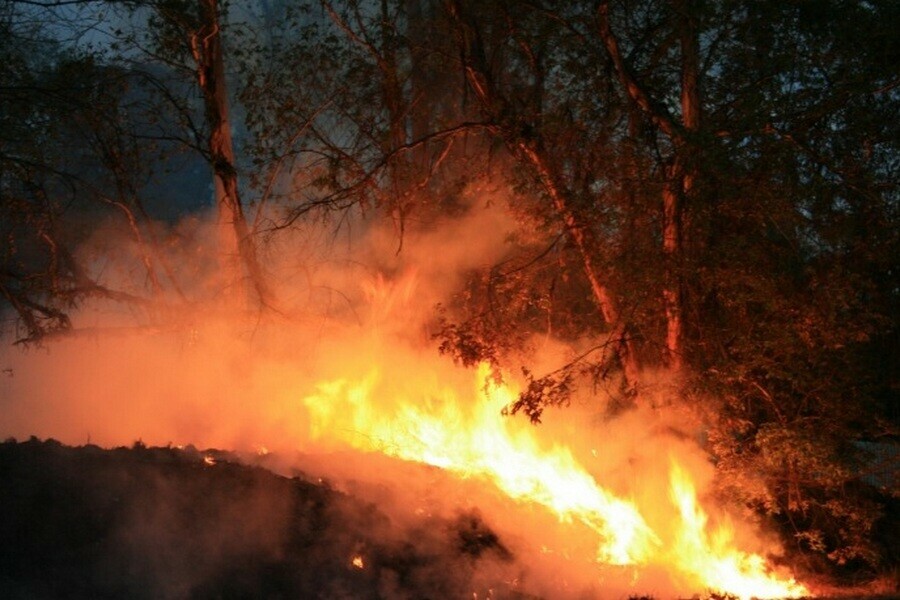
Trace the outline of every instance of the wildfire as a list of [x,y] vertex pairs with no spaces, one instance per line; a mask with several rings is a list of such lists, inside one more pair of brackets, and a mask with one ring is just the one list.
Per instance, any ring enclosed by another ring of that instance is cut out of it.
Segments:
[[682,572],[713,589],[725,591],[742,599],[755,598],[797,598],[809,595],[809,590],[791,578],[783,579],[770,572],[762,555],[741,552],[733,547],[733,532],[725,525],[721,525],[710,535],[708,531],[708,515],[698,504],[694,486],[688,474],[673,459],[670,474],[671,498],[678,509],[680,521],[673,547],[672,557]]
[[386,405],[374,402],[372,396],[380,381],[377,369],[361,381],[335,380],[319,384],[316,392],[302,400],[311,414],[311,435],[319,439],[336,435],[353,447],[436,466],[466,478],[486,478],[516,501],[536,503],[550,510],[561,522],[578,522],[594,531],[600,539],[595,561],[603,564],[624,565],[655,564],[673,570],[692,587],[721,591],[744,599],[798,597],[809,595],[807,588],[790,578],[780,578],[769,571],[764,557],[735,549],[732,532],[722,525],[710,534],[707,514],[699,505],[693,483],[687,471],[672,459],[670,471],[670,511],[676,523],[666,523],[665,533],[652,530],[634,501],[619,498],[603,487],[579,464],[568,447],[541,447],[532,429],[516,429],[498,413],[517,396],[513,388],[493,382],[488,367],[482,364],[471,391],[485,400],[465,406],[451,390]]
[[347,433],[345,441],[361,449],[371,450],[371,440],[379,440],[384,454],[437,466],[466,477],[483,477],[491,480],[512,498],[537,503],[549,509],[562,521],[579,521],[596,532],[601,539],[596,558],[601,563],[625,565],[645,562],[660,541],[632,503],[615,497],[601,486],[580,466],[567,448],[541,449],[533,435],[510,431],[505,420],[498,417],[500,410],[514,399],[515,395],[508,387],[492,383],[487,365],[481,365],[473,394],[483,393],[488,397],[470,410],[465,410],[452,393],[447,392],[438,400],[405,403],[393,414],[376,407],[369,395],[378,378],[377,371],[358,384],[336,381],[319,385],[319,393],[306,398],[305,403],[313,417],[312,436],[319,437],[339,430]]

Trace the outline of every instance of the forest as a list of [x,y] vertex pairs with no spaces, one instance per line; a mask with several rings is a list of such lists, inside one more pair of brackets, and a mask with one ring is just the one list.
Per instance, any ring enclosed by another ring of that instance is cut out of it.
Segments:
[[[73,337],[104,334],[105,325],[84,317],[88,305],[116,315],[109,330],[191,332],[193,311],[225,314],[242,323],[277,323],[310,318],[318,291],[285,288],[280,272],[305,258],[301,240],[315,230],[338,245],[378,224],[386,232],[389,259],[371,258],[385,282],[402,276],[390,259],[408,255],[419,231],[436,231],[450,219],[468,218],[474,248],[492,234],[503,247],[454,270],[452,293],[424,297],[413,318],[428,351],[465,367],[487,364],[498,383],[516,373],[522,391],[503,410],[504,418],[528,421],[539,430],[548,416],[591,401],[607,420],[639,410],[688,414],[694,436],[714,470],[714,495],[777,531],[793,564],[850,584],[895,577],[900,561],[900,187],[900,4],[891,0],[75,0],[7,0],[0,8],[0,320],[3,344],[31,353]],[[553,361],[528,359],[539,338],[561,347]],[[471,218],[473,206],[502,211],[505,228]],[[351,304],[344,290],[329,290],[330,305]],[[431,259],[454,252],[449,235]]]

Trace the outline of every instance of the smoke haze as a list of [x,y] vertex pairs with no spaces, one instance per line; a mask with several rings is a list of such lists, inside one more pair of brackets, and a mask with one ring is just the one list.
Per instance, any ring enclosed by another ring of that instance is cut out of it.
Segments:
[[[403,413],[403,403],[440,408],[450,395],[473,407],[485,401],[474,374],[436,353],[429,329],[435,305],[459,290],[468,271],[494,263],[506,254],[516,225],[500,203],[481,200],[456,217],[426,224],[408,223],[400,245],[396,222],[353,219],[337,229],[312,224],[276,233],[265,247],[265,260],[284,314],[262,316],[224,303],[215,268],[213,223],[192,216],[161,237],[169,241],[159,250],[176,269],[184,295],[204,300],[128,311],[101,301],[85,303],[72,318],[82,333],[26,349],[4,345],[0,354],[0,436],[53,438],[72,445],[178,445],[231,449],[285,474],[299,470],[374,501],[390,517],[411,527],[424,514],[451,518],[461,510],[477,509],[514,558],[524,590],[553,597],[623,597],[638,591],[664,596],[693,589],[659,565],[637,568],[597,565],[597,534],[580,523],[564,523],[536,505],[518,503],[478,478],[462,479],[439,470],[386,457],[392,439],[365,439],[366,431],[324,430],[315,423],[317,402],[325,402],[333,390],[352,390],[356,382],[367,382],[375,408],[353,407],[354,415]],[[676,457],[693,476],[702,497],[713,471],[691,439],[696,425],[680,417],[647,410],[629,412],[613,420],[603,417],[604,398],[582,397],[565,411],[550,411],[537,429],[521,417],[508,417],[505,426],[514,438],[537,437],[546,449],[565,448],[595,480],[619,497],[635,500],[654,532],[670,529],[674,509],[668,491],[670,461]],[[133,289],[139,254],[133,245],[105,229],[81,250],[103,284],[116,289]],[[529,357],[533,365],[553,364],[564,350],[551,340],[539,344],[545,354]],[[736,532],[747,549],[763,549],[753,535]],[[157,532],[166,515],[140,522]]]

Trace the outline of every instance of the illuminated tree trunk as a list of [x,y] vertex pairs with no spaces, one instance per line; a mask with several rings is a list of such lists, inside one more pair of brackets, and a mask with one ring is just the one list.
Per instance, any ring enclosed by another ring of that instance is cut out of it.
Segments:
[[553,203],[557,213],[563,220],[568,234],[578,250],[585,273],[591,288],[592,294],[605,323],[610,327],[610,341],[622,366],[627,388],[635,397],[639,391],[639,366],[633,345],[627,336],[626,325],[622,319],[613,295],[603,282],[602,270],[595,262],[592,252],[594,245],[590,231],[572,210],[564,193],[561,189],[544,153],[522,139],[515,142],[518,155],[523,158],[537,173],[547,194]]
[[262,305],[271,306],[273,298],[258,260],[255,244],[251,236],[243,211],[240,199],[234,149],[231,130],[217,0],[199,0],[200,29],[191,35],[191,46],[197,69],[198,84],[204,100],[204,114],[209,133],[207,149],[213,171],[221,258],[229,285],[232,289],[232,297],[243,297],[244,285],[243,271],[246,270],[250,285]]
[[674,0],[673,7],[676,15],[681,54],[681,88],[680,92],[681,114],[680,122],[669,115],[664,106],[649,96],[631,71],[620,51],[617,39],[611,30],[608,3],[603,1],[598,8],[599,33],[613,63],[620,81],[627,95],[647,116],[654,125],[671,140],[674,150],[671,162],[666,169],[662,196],[664,273],[662,294],[666,318],[665,361],[670,371],[677,376],[683,370],[684,336],[683,278],[685,230],[685,201],[693,189],[696,175],[695,167],[690,159],[693,138],[700,125],[700,101],[698,85],[699,69],[699,52],[696,28],[692,22],[692,8],[690,0]]
[[[675,157],[669,172],[663,194],[664,214],[663,249],[666,260],[666,267],[663,294],[667,320],[666,357],[668,367],[678,374],[683,368],[684,311],[683,306],[684,283],[683,278],[685,231],[685,203],[692,190],[696,173],[688,155],[690,151],[690,141],[681,137],[675,140]],[[674,7],[677,14],[681,53],[681,114],[684,137],[690,138],[700,127],[700,102],[698,86],[699,56],[697,35],[692,20],[690,0],[675,0]]]
[[460,0],[448,0],[447,7],[456,25],[463,58],[463,66],[468,84],[493,123],[491,127],[504,141],[513,154],[536,174],[545,192],[550,199],[557,214],[563,222],[568,236],[577,249],[596,304],[603,320],[610,329],[610,343],[621,364],[629,393],[636,396],[639,391],[639,363],[631,341],[627,337],[626,325],[622,319],[615,298],[604,282],[609,279],[594,259],[595,244],[590,228],[572,207],[562,179],[534,134],[525,133],[535,129],[510,116],[505,99],[498,95],[491,80],[478,31],[464,16]]

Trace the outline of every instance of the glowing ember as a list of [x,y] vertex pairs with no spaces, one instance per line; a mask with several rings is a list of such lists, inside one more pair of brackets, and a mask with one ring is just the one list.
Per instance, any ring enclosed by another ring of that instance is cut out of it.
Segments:
[[666,502],[652,509],[670,514],[657,532],[651,529],[635,502],[617,497],[598,483],[565,447],[539,445],[534,428],[515,427],[517,422],[500,417],[500,411],[517,397],[513,388],[493,382],[488,366],[482,365],[472,387],[473,397],[483,396],[484,401],[465,404],[450,390],[423,392],[423,397],[394,399],[382,404],[372,397],[381,383],[379,372],[374,369],[362,381],[334,380],[318,384],[317,392],[302,399],[311,416],[310,430],[314,439],[332,439],[336,436],[352,447],[437,466],[463,477],[488,479],[513,499],[545,507],[565,523],[580,523],[596,533],[599,539],[596,561],[603,564],[626,565],[654,564],[676,572],[694,589],[713,589],[744,598],[798,597],[809,594],[807,589],[790,578],[781,579],[769,571],[763,557],[733,549],[733,538],[723,526],[712,534],[707,531],[707,515],[697,503],[694,486],[686,471],[673,461],[671,469],[671,505]]
[[356,555],[352,557],[351,566],[357,569],[361,570],[365,568],[363,557],[360,555]]

